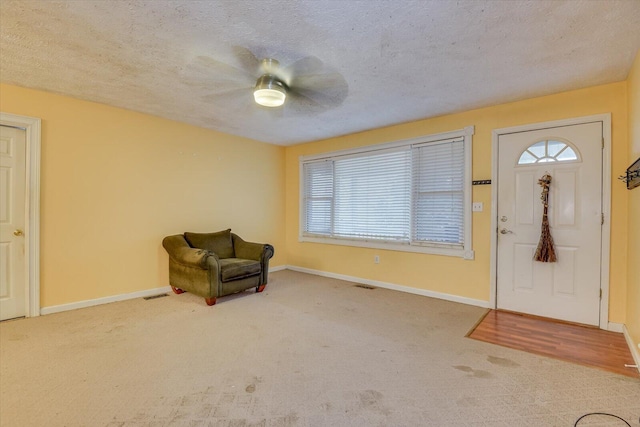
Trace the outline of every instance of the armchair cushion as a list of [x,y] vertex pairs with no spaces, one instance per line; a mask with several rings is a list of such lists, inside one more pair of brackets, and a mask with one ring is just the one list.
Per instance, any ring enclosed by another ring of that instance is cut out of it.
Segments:
[[227,258],[225,259],[220,259],[219,261],[221,272],[221,280],[223,283],[248,277],[261,274],[261,265],[259,261],[235,258]]
[[231,228],[223,231],[212,233],[196,233],[188,232],[184,233],[185,238],[191,247],[202,249],[213,252],[221,259],[228,258],[232,258],[235,256],[231,233]]

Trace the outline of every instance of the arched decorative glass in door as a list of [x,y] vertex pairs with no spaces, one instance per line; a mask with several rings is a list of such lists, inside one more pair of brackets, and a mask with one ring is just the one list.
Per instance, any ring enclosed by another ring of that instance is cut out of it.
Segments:
[[536,142],[523,151],[518,160],[518,165],[529,165],[538,163],[557,162],[572,162],[579,161],[578,152],[567,143],[562,141],[549,139]]

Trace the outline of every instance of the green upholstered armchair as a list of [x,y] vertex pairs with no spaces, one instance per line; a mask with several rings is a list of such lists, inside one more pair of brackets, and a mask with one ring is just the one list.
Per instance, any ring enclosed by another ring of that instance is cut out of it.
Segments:
[[246,242],[228,229],[214,233],[193,233],[187,232],[182,235],[167,236],[163,240],[163,246],[169,254],[169,280],[174,293],[180,294],[186,291],[203,297],[209,306],[216,304],[216,298],[246,290],[255,286],[257,292],[262,292],[267,284],[269,260],[275,253],[272,245]]

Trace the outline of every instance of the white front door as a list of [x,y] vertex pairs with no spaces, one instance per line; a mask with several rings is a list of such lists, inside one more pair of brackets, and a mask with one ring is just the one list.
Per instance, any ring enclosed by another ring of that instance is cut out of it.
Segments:
[[25,225],[26,145],[26,134],[24,130],[0,125],[0,320],[4,320],[24,316],[27,312],[26,302],[25,261]]
[[[602,184],[602,152],[603,130],[602,122],[588,123],[500,135],[498,139],[498,171],[497,303],[497,308],[591,325],[599,325],[601,288]],[[552,177],[549,195],[548,217],[557,255],[557,263],[546,263],[533,260],[540,237],[543,212],[542,188],[537,181],[547,173]]]

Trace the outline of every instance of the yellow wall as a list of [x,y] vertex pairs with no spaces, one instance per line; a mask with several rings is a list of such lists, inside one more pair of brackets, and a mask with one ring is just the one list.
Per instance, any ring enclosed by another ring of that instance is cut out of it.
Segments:
[[[168,284],[167,257],[160,243],[163,236],[184,231],[212,231],[230,227],[247,239],[272,243],[277,249],[271,266],[291,265],[487,301],[489,297],[491,187],[474,186],[472,200],[484,203],[485,211],[473,213],[473,237],[476,259],[471,261],[450,257],[298,242],[298,156],[363,146],[475,126],[473,154],[473,179],[491,178],[491,131],[498,128],[612,112],[612,228],[610,278],[610,322],[626,323],[636,341],[640,341],[639,262],[639,190],[628,192],[616,178],[640,152],[639,101],[640,69],[638,58],[628,81],[464,112],[286,148],[269,145],[138,113],[14,86],[0,85],[0,111],[42,118],[41,242],[41,307],[46,307],[149,289]],[[381,263],[373,265],[373,254],[381,255]]]
[[41,306],[46,307],[149,289],[168,285],[168,258],[160,243],[164,236],[189,231],[215,231],[230,227],[244,239],[274,244],[276,251],[271,266],[284,265],[284,148],[270,145],[143,114],[14,86],[0,85],[0,112],[42,118],[41,209]]
[[[627,319],[626,326],[635,345],[640,344],[640,186],[635,189],[627,192],[629,203],[628,220],[629,218],[628,249],[628,290]],[[640,157],[640,51],[636,56],[634,64],[628,78],[629,140],[629,146],[628,165]]]
[[[491,191],[490,186],[476,186],[473,190],[473,201],[484,203],[485,211],[473,213],[473,243],[476,260],[470,261],[459,258],[332,245],[298,242],[299,171],[298,156],[387,142],[458,129],[472,125],[476,126],[473,141],[473,179],[491,179],[491,159],[492,129],[612,112],[612,227],[610,289],[610,321],[624,323],[626,314],[627,274],[627,194],[620,182],[615,179],[628,162],[626,82],[621,82],[434,118],[286,148],[286,238],[287,260],[289,265],[390,283],[485,301],[489,300],[490,289]],[[380,265],[373,264],[373,254],[380,254]]]

